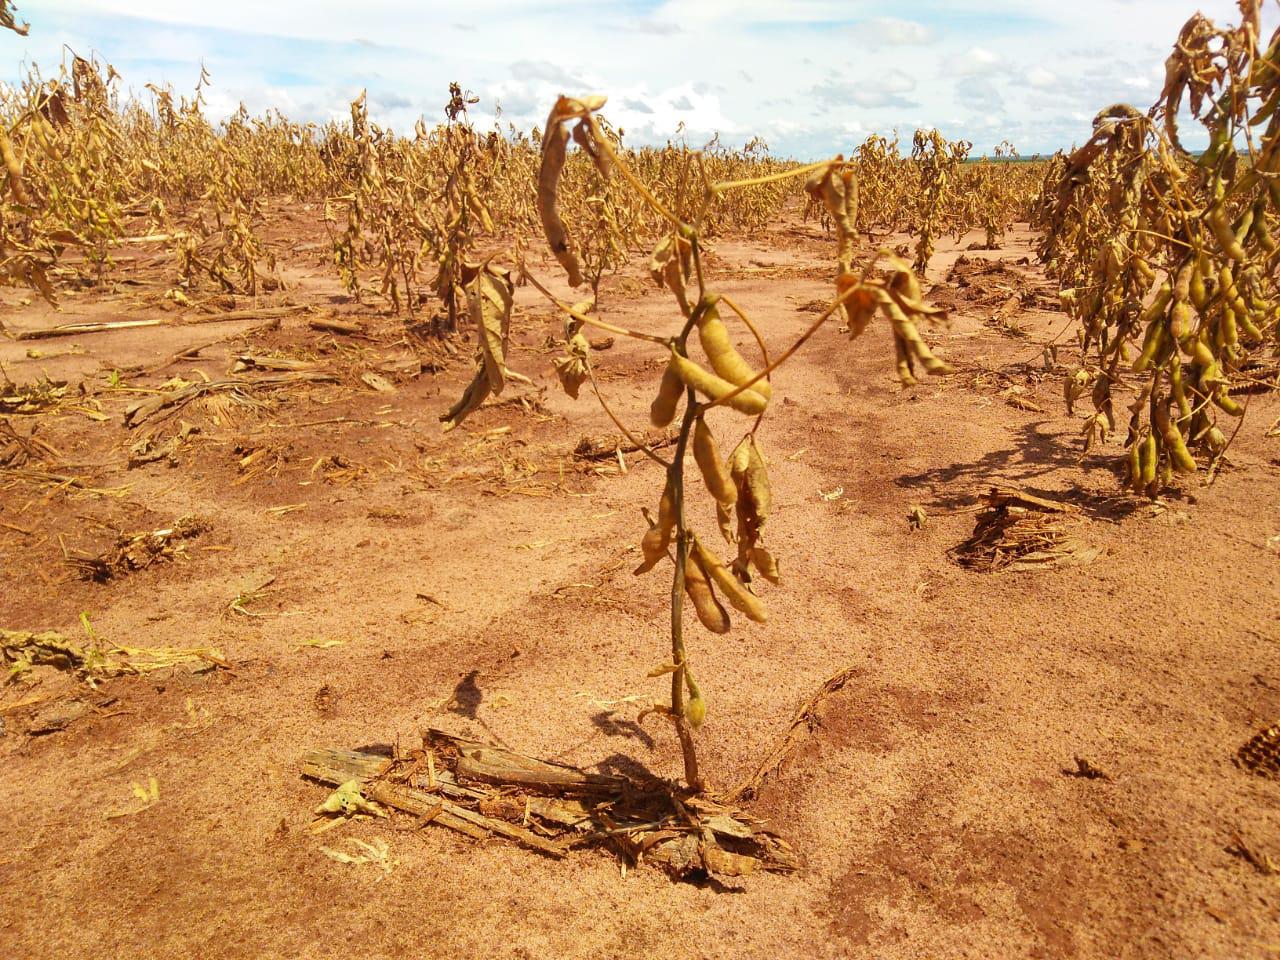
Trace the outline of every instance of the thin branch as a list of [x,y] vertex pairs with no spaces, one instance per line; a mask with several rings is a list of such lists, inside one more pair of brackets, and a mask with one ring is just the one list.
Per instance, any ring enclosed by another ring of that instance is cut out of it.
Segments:
[[527,268],[522,265],[523,274],[543,296],[552,302],[561,310],[580,323],[619,335],[649,342],[665,347],[669,345],[669,340],[658,336],[624,328],[590,317],[576,310],[550,292]]
[[706,408],[722,405],[769,375],[791,357],[830,317],[834,312],[859,290],[859,286],[853,286],[835,299],[803,334],[776,360],[743,385],[737,387],[717,400],[705,402],[702,407]]
[[608,416],[621,431],[627,440],[648,457],[670,470],[671,463],[665,460],[631,432],[614,413],[602,395],[592,366],[589,359],[585,359],[585,364],[592,386],[598,401]]
[[683,231],[685,226],[679,218],[665,207],[635,175],[614,149],[593,113],[587,113],[587,119],[596,142],[605,152],[621,174],[653,209],[657,213],[666,219],[674,226]]

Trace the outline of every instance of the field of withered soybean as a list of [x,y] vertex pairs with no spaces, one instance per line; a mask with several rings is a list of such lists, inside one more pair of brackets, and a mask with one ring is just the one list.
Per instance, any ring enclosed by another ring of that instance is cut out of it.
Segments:
[[[1077,149],[1028,159],[1007,142],[985,155],[934,130],[868,139],[813,164],[775,156],[762,141],[634,147],[611,121],[606,91],[563,96],[525,133],[474,124],[475,96],[459,83],[442,92],[439,117],[395,133],[372,120],[363,95],[340,123],[297,124],[280,113],[212,118],[204,94],[151,85],[135,97],[108,62],[69,54],[61,71],[0,88],[0,581],[0,954],[12,957],[775,957],[1276,957],[1280,935],[1280,43],[1247,2],[1236,27],[1193,16],[1176,39],[1155,103],[1103,105]],[[1208,135],[1207,151],[1185,148],[1189,122]]]

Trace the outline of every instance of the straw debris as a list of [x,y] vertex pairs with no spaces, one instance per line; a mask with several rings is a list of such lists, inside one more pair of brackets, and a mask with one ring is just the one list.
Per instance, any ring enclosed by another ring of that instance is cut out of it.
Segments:
[[1256,775],[1280,780],[1280,723],[1261,731],[1244,744],[1237,752],[1235,761],[1238,766]]
[[560,860],[579,848],[610,846],[632,867],[648,861],[678,879],[736,878],[760,871],[791,872],[796,866],[789,847],[760,820],[707,796],[691,796],[660,780],[640,782],[627,777],[600,774],[519,755],[500,747],[466,740],[432,729],[424,734],[423,748],[397,757],[341,750],[316,750],[304,757],[302,773],[308,778],[340,787],[319,810],[340,815],[359,812],[365,804],[390,808],[416,817],[420,825],[436,824],[478,840],[499,837]]
[[988,507],[979,513],[974,535],[949,552],[952,559],[968,569],[989,572],[1005,569],[1020,571],[1040,569],[1066,563],[1087,563],[1099,556],[1102,550],[1082,543],[1074,534],[1082,521],[1078,508],[1027,494],[1013,487],[996,485],[988,493]]
[[81,579],[106,582],[119,575],[146,569],[157,563],[170,562],[186,556],[186,541],[196,537],[210,529],[205,521],[186,515],[167,527],[145,532],[121,535],[113,547],[105,553],[95,557],[71,557],[67,560],[77,571]]
[[8,665],[12,675],[22,673],[36,666],[46,666],[73,672],[87,680],[151,673],[157,670],[188,665],[197,671],[230,666],[219,649],[213,648],[142,648],[112,645],[100,646],[93,640],[87,643],[76,642],[55,631],[32,632],[0,629],[0,662]]

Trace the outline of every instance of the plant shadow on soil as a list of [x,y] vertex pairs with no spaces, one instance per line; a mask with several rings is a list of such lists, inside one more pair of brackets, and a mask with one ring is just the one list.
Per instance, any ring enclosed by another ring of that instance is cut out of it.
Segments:
[[1087,476],[1099,471],[1111,477],[1116,476],[1114,455],[1097,452],[1082,456],[1076,446],[1062,443],[1060,436],[1041,431],[1050,421],[1038,420],[1016,428],[1017,436],[1012,446],[988,452],[973,460],[956,462],[915,473],[901,474],[893,479],[894,485],[907,489],[937,490],[928,505],[942,509],[955,509],[977,505],[986,485],[997,482],[1017,485],[1040,497],[1077,506],[1092,519],[1122,519],[1141,507],[1143,501],[1118,491],[1114,494],[1080,484],[1066,490],[1033,486],[1027,483],[1064,471],[1075,471]]
[[[486,696],[478,681],[480,670],[472,669],[463,676],[454,687],[447,708],[449,712],[475,722],[498,745],[509,748],[507,742],[478,714]],[[599,736],[637,741],[650,750],[654,745],[653,737],[636,721],[619,716],[614,710],[600,710],[590,717],[591,724],[599,733],[565,751],[562,755],[574,753]],[[640,782],[650,782],[662,779],[638,761],[623,754],[614,753],[596,764],[599,772],[627,777]],[[549,758],[555,762],[563,762],[557,757]]]

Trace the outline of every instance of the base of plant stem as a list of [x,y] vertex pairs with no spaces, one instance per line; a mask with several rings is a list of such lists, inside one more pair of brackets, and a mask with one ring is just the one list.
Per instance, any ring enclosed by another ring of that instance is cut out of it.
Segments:
[[790,873],[796,866],[790,847],[763,822],[730,804],[659,779],[597,773],[517,754],[503,747],[466,740],[433,729],[425,732],[422,748],[401,753],[390,749],[356,751],[323,749],[306,754],[301,768],[304,776],[350,793],[353,780],[362,798],[418,818],[421,825],[438,825],[477,839],[502,838],[557,859],[579,851],[606,846],[621,856],[629,867],[647,863],[663,867],[673,878],[690,880],[736,878],[760,871]]

